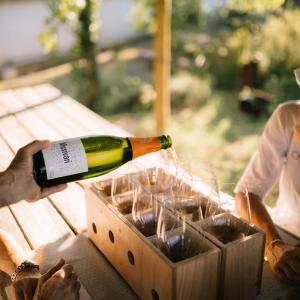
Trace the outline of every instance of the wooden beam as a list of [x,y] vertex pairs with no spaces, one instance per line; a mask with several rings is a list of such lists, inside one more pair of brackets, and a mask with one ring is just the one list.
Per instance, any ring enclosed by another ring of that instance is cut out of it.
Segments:
[[170,91],[169,87],[171,54],[171,16],[172,0],[156,0],[156,22],[155,47],[154,79],[156,93],[155,112],[157,133],[160,134],[165,133],[167,129],[170,116]]

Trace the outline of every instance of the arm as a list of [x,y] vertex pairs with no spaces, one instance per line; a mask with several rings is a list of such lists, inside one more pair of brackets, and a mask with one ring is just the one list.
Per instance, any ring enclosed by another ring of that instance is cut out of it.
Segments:
[[[262,202],[262,199],[258,196],[252,193],[249,193],[249,199],[251,210],[251,219],[253,223],[264,231],[266,235],[266,245],[268,245],[275,240],[280,239],[280,236],[266,208]],[[245,200],[245,195],[240,192],[236,192],[236,208],[238,213],[247,220],[248,215],[248,211],[247,202],[243,200]]]
[[251,215],[253,222],[266,233],[266,238],[265,253],[271,268],[277,276],[286,281],[298,284],[300,283],[300,248],[295,247],[285,244],[281,239],[271,218],[262,201],[279,178],[289,147],[292,138],[293,130],[299,116],[299,114],[293,103],[280,106],[272,115],[267,124],[263,132],[258,149],[252,158],[244,172],[236,188],[235,187],[237,210],[242,216],[247,217],[247,201],[245,201],[245,195],[241,192],[247,188],[249,195],[249,200],[251,208]]
[[48,147],[49,145],[49,141],[33,141],[33,142],[25,146],[19,150],[10,165],[5,172],[0,173],[0,207],[5,205],[12,204],[21,200],[35,201],[42,198],[46,197],[51,194],[57,192],[64,190],[68,186],[64,184],[48,188],[41,189],[37,184],[33,176],[33,165],[32,156],[39,151]]
[[[300,248],[298,247],[291,246],[283,242],[267,210],[263,204],[261,198],[253,193],[249,193],[249,200],[251,208],[251,218],[253,223],[263,230],[266,234],[265,256],[270,264],[270,266],[276,276],[282,280],[292,284],[300,284]],[[245,218],[248,216],[248,210],[245,200],[245,195],[240,192],[236,192],[236,198],[237,210],[240,215]]]

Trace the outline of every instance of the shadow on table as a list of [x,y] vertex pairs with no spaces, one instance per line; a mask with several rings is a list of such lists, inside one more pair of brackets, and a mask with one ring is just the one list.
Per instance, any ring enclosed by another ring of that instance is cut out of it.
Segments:
[[66,236],[52,243],[40,247],[34,252],[32,258],[41,265],[41,271],[44,272],[50,267],[54,265],[60,258],[64,258],[66,262],[74,266],[75,271],[78,273],[80,280],[93,300],[102,299],[137,299],[137,297],[131,289],[123,279],[106,259],[100,251],[92,244],[87,235],[83,233],[74,238],[74,236]]

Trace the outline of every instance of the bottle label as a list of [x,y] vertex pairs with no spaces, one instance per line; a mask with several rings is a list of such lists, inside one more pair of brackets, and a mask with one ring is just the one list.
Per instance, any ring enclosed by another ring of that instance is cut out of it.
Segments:
[[85,152],[84,147],[80,138],[74,138],[72,139],[62,140],[51,143],[49,147],[42,151],[45,163],[47,176],[48,180],[80,173],[87,172],[88,168],[87,158]]

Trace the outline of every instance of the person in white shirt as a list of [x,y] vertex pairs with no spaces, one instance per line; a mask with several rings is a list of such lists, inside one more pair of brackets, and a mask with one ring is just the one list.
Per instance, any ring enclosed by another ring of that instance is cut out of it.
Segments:
[[[300,238],[300,101],[290,101],[278,106],[267,123],[260,140],[258,149],[254,154],[244,172],[235,189],[237,204],[237,209],[242,216],[247,216],[247,206],[244,202],[243,191],[248,190],[251,209],[252,221],[266,233],[266,240],[265,253],[272,269],[279,279],[295,284],[300,284],[300,247],[289,245],[283,242],[273,222],[288,230]],[[263,203],[264,199],[272,188],[277,183],[279,183],[279,196],[277,200],[276,206],[272,214],[272,218]]]

